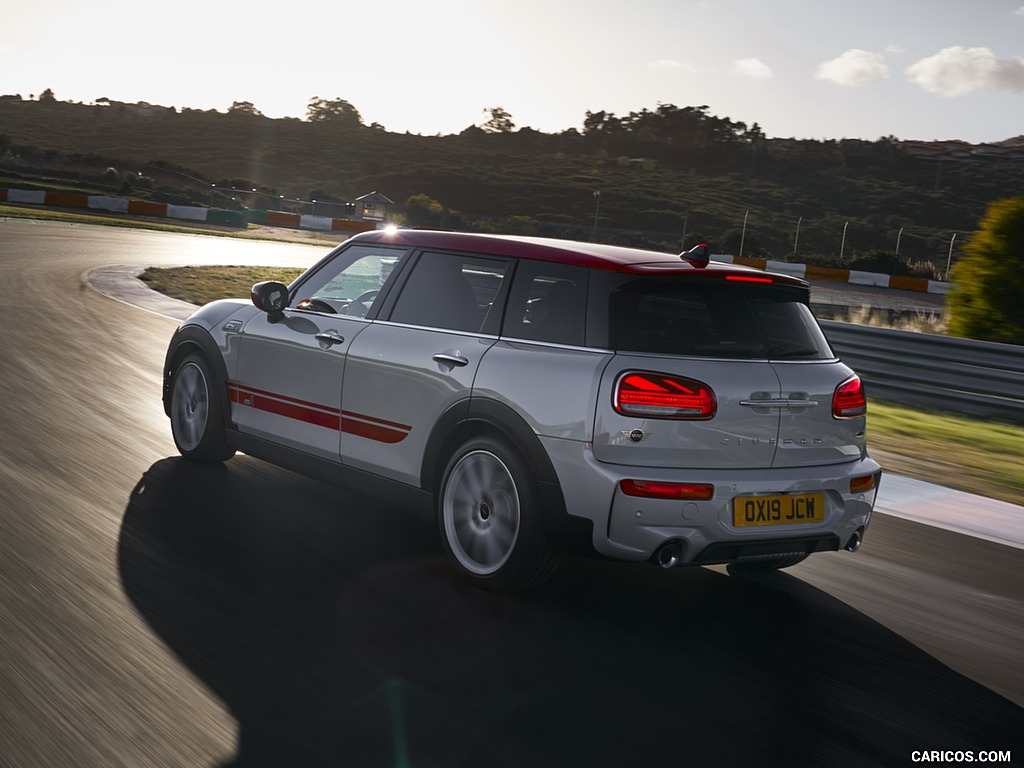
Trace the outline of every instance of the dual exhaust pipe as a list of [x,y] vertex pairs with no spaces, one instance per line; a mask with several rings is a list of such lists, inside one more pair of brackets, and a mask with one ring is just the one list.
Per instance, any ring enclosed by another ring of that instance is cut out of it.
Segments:
[[664,544],[657,549],[652,558],[652,562],[662,568],[668,569],[676,566],[679,562],[682,552],[682,548],[679,541],[673,540]]
[[850,539],[844,548],[847,552],[856,552],[861,547],[863,539],[864,529],[862,528],[856,531]]
[[[662,568],[669,569],[678,565],[682,554],[682,546],[678,540],[671,540],[660,546],[655,552],[651,560],[654,564]],[[860,528],[853,534],[843,549],[852,553],[859,550],[863,542],[864,529]]]

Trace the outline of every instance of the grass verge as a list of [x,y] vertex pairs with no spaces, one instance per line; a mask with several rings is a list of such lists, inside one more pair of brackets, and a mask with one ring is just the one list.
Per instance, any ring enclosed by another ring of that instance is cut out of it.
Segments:
[[147,268],[139,277],[152,289],[172,297],[200,305],[219,299],[230,298],[248,298],[253,283],[268,280],[273,280],[287,284],[291,283],[303,270],[294,268],[280,268],[225,266],[216,267]]
[[1024,506],[1024,430],[1020,426],[980,420],[958,415],[917,410],[891,403],[873,401],[869,402],[868,437],[873,456],[889,471],[964,491],[1002,500]]

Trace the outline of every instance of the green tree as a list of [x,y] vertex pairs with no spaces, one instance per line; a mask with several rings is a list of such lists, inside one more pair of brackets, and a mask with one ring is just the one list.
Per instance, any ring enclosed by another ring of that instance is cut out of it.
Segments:
[[964,337],[1024,345],[1024,198],[1010,198],[991,203],[979,227],[963,250],[966,254],[955,266],[952,272],[953,291],[946,300],[950,315],[949,329],[952,334]]
[[420,193],[409,197],[405,207],[406,223],[412,226],[443,226],[445,222],[446,210],[441,203],[425,194]]
[[588,135],[600,133],[611,134],[618,134],[623,131],[622,120],[616,117],[613,113],[603,111],[593,112],[587,110],[583,125],[583,131],[584,135]]
[[482,129],[486,132],[491,133],[504,133],[513,132],[515,125],[510,115],[503,107],[493,107],[482,110],[489,115],[489,119],[482,125]]
[[340,98],[331,100],[323,99],[314,96],[307,105],[307,122],[324,122],[331,121],[353,125],[363,125],[363,120],[357,109],[348,101]]
[[444,212],[444,207],[441,203],[425,194],[420,193],[409,197],[406,203],[407,207],[413,207],[421,209],[426,212],[433,214],[440,214]]
[[263,116],[261,111],[254,106],[253,103],[246,101],[236,101],[227,109],[228,114],[237,114],[255,116]]

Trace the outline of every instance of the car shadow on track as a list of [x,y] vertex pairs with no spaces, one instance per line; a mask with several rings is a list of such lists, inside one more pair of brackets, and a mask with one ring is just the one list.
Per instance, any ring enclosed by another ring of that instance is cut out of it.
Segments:
[[492,595],[463,584],[446,565],[431,523],[374,499],[318,484],[241,455],[224,466],[201,466],[176,458],[159,461],[142,476],[127,505],[118,544],[123,589],[145,619],[194,675],[222,700],[238,722],[238,744],[230,768],[262,766],[607,766],[671,764],[769,766],[828,765],[907,765],[914,749],[1021,749],[1021,708],[951,670],[883,626],[787,573],[743,580],[709,568],[667,572],[642,565],[566,559],[556,577],[540,590],[516,595]]

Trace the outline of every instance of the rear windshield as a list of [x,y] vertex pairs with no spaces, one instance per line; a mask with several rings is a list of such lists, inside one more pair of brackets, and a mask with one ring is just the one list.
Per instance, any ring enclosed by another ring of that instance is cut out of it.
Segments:
[[740,359],[831,359],[833,355],[805,299],[807,293],[798,287],[771,284],[667,279],[638,280],[628,283],[614,294],[612,316],[614,346],[618,351]]

